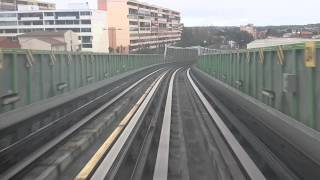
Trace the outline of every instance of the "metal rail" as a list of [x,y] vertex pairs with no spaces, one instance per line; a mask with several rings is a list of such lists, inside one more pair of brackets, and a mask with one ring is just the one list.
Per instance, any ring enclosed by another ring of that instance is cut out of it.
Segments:
[[[211,88],[205,86],[205,83],[201,83],[196,77],[194,80],[196,84],[197,84],[199,88],[208,99],[209,102],[219,110],[224,116],[226,125],[230,127],[230,126],[234,128],[233,131],[240,135],[236,136],[241,144],[247,144],[244,149],[251,152],[250,156],[254,158],[257,157],[262,158],[256,163],[262,164],[266,164],[270,169],[264,167],[264,172],[272,170],[279,179],[284,180],[296,180],[300,179],[293,171],[289,169],[290,168],[275,155],[263,141],[242,122],[241,121],[238,114],[235,114],[225,106],[225,104],[217,97],[221,97],[213,94],[209,91]],[[248,119],[248,117],[245,118]],[[225,98],[220,98],[223,99]]]
[[176,73],[182,68],[178,68],[173,74],[170,81],[167,97],[165,110],[163,120],[162,128],[161,132],[159,145],[158,150],[155,167],[153,179],[167,179],[168,170],[169,150],[170,133],[171,119],[172,100],[173,92],[173,84]]
[[[253,132],[255,136],[259,138],[277,158],[285,164],[298,178],[315,179],[319,178],[319,154],[319,145],[320,133],[310,128],[280,112],[264,104],[253,98],[246,95],[203,72],[198,69],[193,69],[192,74],[200,81],[198,82],[210,88],[208,96],[211,97],[211,94],[219,96],[224,105],[231,109],[234,114],[239,114],[241,122]],[[259,149],[255,147],[255,151],[259,151]],[[240,133],[244,136],[246,134]],[[276,167],[275,165],[271,169]]]
[[92,175],[90,179],[95,180],[101,180],[105,178],[111,169],[119,154],[123,148],[128,138],[134,129],[145,109],[148,104],[151,100],[164,77],[166,73],[164,73],[156,82],[150,91],[147,95],[142,103],[139,108],[129,122],[126,127],[123,131],[110,150],[96,170]]
[[225,138],[226,142],[227,142],[237,158],[250,179],[255,180],[264,180],[266,179],[262,173],[250,157],[239,143],[231,132],[224,123],[220,117],[212,107],[208,101],[196,85],[192,79],[190,75],[190,69],[188,69],[187,74],[189,80],[193,88],[194,89],[204,105],[212,118],[215,122],[221,133]]
[[[67,130],[52,140],[35,151],[27,157],[26,158],[22,160],[11,168],[4,172],[0,174],[0,179],[4,179],[4,180],[12,178],[32,163],[43,155],[62,141],[68,137],[81,127],[91,120],[93,118],[102,112],[111,105],[122,97],[139,84],[149,77],[158,72],[162,70],[163,69],[160,69],[156,71],[149,74],[138,81],[132,85],[105,104],[87,116]],[[54,122],[53,122],[45,127],[31,134],[25,138],[19,141],[0,151],[0,154],[10,150],[10,148],[15,148],[13,147],[19,146],[19,144],[23,142],[28,141],[28,138],[34,137],[39,131],[43,131],[58,122],[61,118]],[[104,96],[108,93],[107,91],[107,93],[95,99],[96,100]],[[92,102],[90,102],[85,105],[83,106],[85,106]]]

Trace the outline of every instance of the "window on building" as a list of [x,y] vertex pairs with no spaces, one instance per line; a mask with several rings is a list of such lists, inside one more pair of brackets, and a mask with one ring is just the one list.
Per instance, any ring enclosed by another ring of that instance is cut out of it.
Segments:
[[92,48],[92,44],[82,44],[82,47],[85,48]]
[[0,17],[17,17],[17,14],[13,13],[0,13]]
[[81,20],[81,24],[91,24],[91,20]]
[[80,28],[71,28],[70,30],[74,32],[80,32]]
[[52,32],[56,30],[53,28],[46,28],[45,31],[47,31]]
[[138,10],[136,9],[129,8],[129,14],[132,15],[136,15],[138,12]]
[[129,21],[129,24],[132,25],[138,25],[138,22],[136,21]]
[[140,27],[150,27],[151,25],[151,23],[147,22],[140,22]]
[[72,16],[70,17],[74,16],[78,17],[79,15],[79,13],[77,12],[56,12],[56,16],[61,17],[69,17]]
[[36,18],[43,19],[43,14],[41,13],[23,13],[19,14],[19,20],[22,18]]
[[54,20],[47,20],[43,22],[46,24],[44,25],[54,25]]
[[44,30],[41,28],[35,28],[30,30],[33,32],[39,32]]
[[21,21],[20,20],[19,25],[31,25],[31,22],[29,21]]
[[74,21],[72,20],[66,20],[66,24],[74,24]]
[[0,26],[12,26],[17,25],[17,22],[15,21],[0,21]]
[[6,28],[5,33],[17,33],[17,29],[7,29]]
[[31,32],[31,29],[21,29],[20,28],[19,33],[24,33]]
[[33,21],[32,24],[35,25],[43,25],[43,21]]
[[11,37],[9,38],[13,41],[18,41],[18,37],[14,36],[15,37]]
[[91,32],[91,28],[83,28],[82,27],[81,32]]
[[7,3],[14,3],[14,0],[1,0],[0,2]]
[[18,4],[28,5],[28,2],[26,1],[17,1],[17,5]]
[[92,36],[82,36],[82,43],[92,43]]
[[45,12],[44,15],[47,16],[54,16],[54,13],[52,12]]
[[62,25],[66,24],[66,21],[64,20],[57,20],[56,23],[58,25]]
[[80,12],[80,15],[83,16],[91,16],[92,14],[92,12],[88,11],[84,11]]
[[127,2],[127,5],[136,6],[137,6],[139,5],[133,2]]
[[133,31],[138,31],[140,29],[136,27],[132,27],[128,30]]

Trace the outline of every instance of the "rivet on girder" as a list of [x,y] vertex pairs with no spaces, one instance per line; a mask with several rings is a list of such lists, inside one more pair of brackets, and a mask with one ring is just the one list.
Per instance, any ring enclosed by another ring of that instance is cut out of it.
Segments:
[[305,45],[304,60],[305,58],[305,66],[309,68],[313,68],[316,67],[316,53],[317,51],[316,46],[316,42],[306,42]]
[[4,62],[4,56],[1,48],[0,50],[0,70],[3,69],[3,68],[4,64],[3,66]]
[[26,66],[27,68],[31,68],[33,66],[34,62],[34,58],[31,50],[30,49],[26,51],[26,59],[27,61]]
[[71,64],[73,59],[72,60],[72,56],[69,52],[67,55],[67,64],[70,65]]
[[243,81],[242,80],[238,80],[235,82],[237,87],[239,88],[243,87]]
[[90,56],[90,61],[92,65],[95,60],[95,58],[93,54],[91,55]]
[[277,49],[277,55],[278,59],[277,63],[283,65],[284,63],[284,55],[282,46],[279,46]]
[[250,63],[250,52],[248,51],[246,51],[246,54],[247,62]]
[[259,60],[260,64],[264,64],[264,52],[263,48],[260,48],[259,51]]
[[240,58],[240,53],[241,52],[237,51],[237,59],[239,62]]
[[57,61],[55,55],[53,51],[51,51],[50,55],[49,53],[50,59],[50,65],[55,65],[56,61]]

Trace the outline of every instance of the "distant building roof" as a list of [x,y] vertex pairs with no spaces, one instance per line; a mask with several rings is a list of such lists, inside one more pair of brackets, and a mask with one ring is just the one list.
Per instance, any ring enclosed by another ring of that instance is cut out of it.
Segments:
[[35,38],[42,41],[43,41],[52,45],[66,45],[66,42],[60,41],[56,39],[48,37],[42,37],[38,38]]
[[0,37],[0,48],[19,48],[21,47],[18,41],[14,41],[6,37]]
[[49,37],[64,36],[65,33],[69,31],[55,31],[51,32],[47,31],[39,31],[37,32],[33,32],[25,33],[21,35],[18,36],[21,37]]
[[261,48],[275,46],[286,45],[302,43],[312,41],[320,41],[320,38],[319,40],[315,39],[311,39],[295,38],[271,38],[267,39],[264,39],[256,40],[248,44],[247,47],[249,49],[257,48]]

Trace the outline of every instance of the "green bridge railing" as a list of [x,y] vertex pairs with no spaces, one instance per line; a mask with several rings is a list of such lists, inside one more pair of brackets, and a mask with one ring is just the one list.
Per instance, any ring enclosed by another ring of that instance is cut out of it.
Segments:
[[259,49],[233,51],[221,53],[202,55],[197,63],[198,68],[204,71],[213,77],[274,108],[288,115],[310,127],[320,131],[320,57],[319,44],[312,42],[304,44],[299,44]]
[[134,55],[102,54],[86,52],[79,52],[75,53],[61,52],[35,51],[10,49],[2,49],[0,52],[0,113],[8,111],[67,92],[107,79],[119,74],[151,65],[162,63],[164,59],[163,55]]

